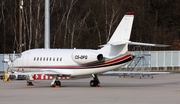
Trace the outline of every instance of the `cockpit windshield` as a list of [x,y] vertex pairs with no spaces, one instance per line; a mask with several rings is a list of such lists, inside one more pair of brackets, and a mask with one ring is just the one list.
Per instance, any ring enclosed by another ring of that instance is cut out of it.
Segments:
[[17,58],[21,58],[22,54],[17,54]]

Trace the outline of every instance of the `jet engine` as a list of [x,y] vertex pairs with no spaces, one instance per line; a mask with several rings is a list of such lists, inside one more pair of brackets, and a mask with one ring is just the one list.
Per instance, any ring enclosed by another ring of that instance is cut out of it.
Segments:
[[73,51],[72,57],[73,61],[79,64],[87,64],[97,62],[103,61],[104,58],[103,55],[96,52],[94,52],[90,50],[89,51],[85,50],[79,50],[74,52]]

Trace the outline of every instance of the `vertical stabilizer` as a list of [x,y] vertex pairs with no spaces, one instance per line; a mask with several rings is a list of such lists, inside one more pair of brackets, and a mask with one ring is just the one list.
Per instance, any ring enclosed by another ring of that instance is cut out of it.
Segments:
[[122,20],[121,21],[113,34],[108,43],[109,43],[112,44],[110,43],[120,42],[129,41],[132,27],[134,16],[134,12],[127,12],[124,16]]
[[127,12],[122,19],[115,31],[110,39],[107,43],[102,49],[101,47],[101,51],[103,51],[103,53],[106,53],[106,57],[113,57],[121,55],[127,53],[128,49],[128,45],[131,33],[132,26],[134,17],[134,12]]

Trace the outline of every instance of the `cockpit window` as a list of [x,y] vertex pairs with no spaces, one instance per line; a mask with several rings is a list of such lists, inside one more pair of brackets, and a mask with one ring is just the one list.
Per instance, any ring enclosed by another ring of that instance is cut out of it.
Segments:
[[21,58],[22,54],[18,54],[17,57],[17,58]]

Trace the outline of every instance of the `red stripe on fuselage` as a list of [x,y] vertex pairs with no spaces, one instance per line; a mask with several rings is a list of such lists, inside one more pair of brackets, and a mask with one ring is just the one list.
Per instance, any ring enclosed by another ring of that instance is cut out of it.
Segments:
[[121,57],[115,58],[117,59],[110,60],[104,63],[97,65],[98,66],[103,66],[101,65],[105,66],[103,65],[108,65],[122,61],[132,56],[131,54],[127,54],[127,55]]

